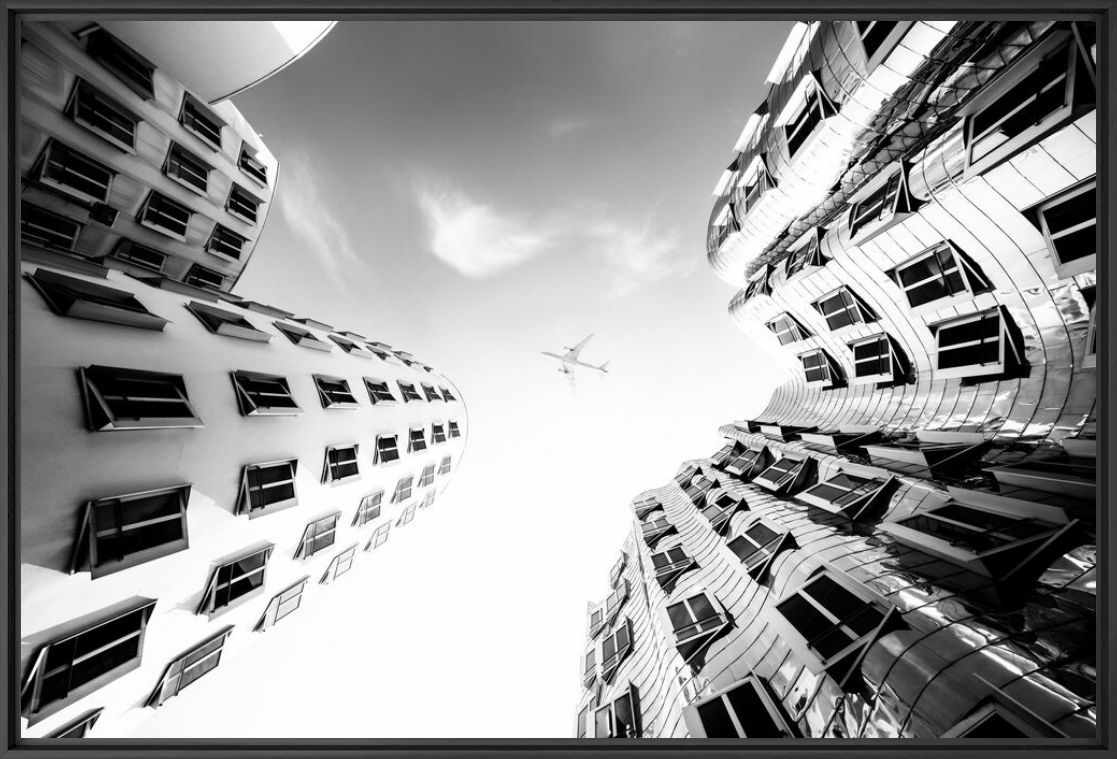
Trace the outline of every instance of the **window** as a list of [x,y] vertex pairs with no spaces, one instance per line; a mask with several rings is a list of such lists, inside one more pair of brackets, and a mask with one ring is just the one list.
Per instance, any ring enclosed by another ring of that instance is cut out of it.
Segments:
[[1033,214],[1043,235],[1059,277],[1065,278],[1096,269],[1096,254],[1098,246],[1096,211],[1096,178],[1086,183],[1078,185],[1037,206]]
[[393,435],[379,435],[376,441],[376,450],[374,463],[379,464],[386,464],[398,460],[400,457],[398,446],[397,436]]
[[1015,326],[1002,308],[995,308],[983,312],[941,322],[930,326],[936,337],[937,347],[935,366],[939,377],[953,377],[970,378],[1006,374],[1023,367],[1015,331]]
[[604,606],[606,622],[611,623],[620,609],[628,598],[630,591],[629,581],[625,580],[606,598]]
[[441,459],[438,471],[438,475],[444,475],[450,473],[451,469],[451,456],[447,456]]
[[871,61],[884,44],[891,34],[897,27],[900,22],[874,21],[853,21],[856,32],[862,43],[867,61]]
[[889,273],[904,293],[912,308],[938,303],[943,299],[965,294],[972,295],[992,289],[991,284],[974,262],[950,241],[943,241],[921,253]]
[[732,211],[736,217],[735,207],[742,207],[746,214],[754,208],[764,193],[777,186],[767,167],[767,154],[761,153],[752,160],[743,175],[738,185],[734,200],[730,203]]
[[231,375],[240,412],[244,416],[296,415],[303,413],[291,394],[288,382],[284,377],[245,371],[233,371]]
[[249,517],[253,518],[297,505],[295,478],[297,470],[297,459],[251,465],[244,467],[237,503],[237,514],[248,513]]
[[855,383],[902,383],[908,370],[906,358],[889,335],[874,335],[849,343],[853,356]]
[[433,386],[423,384],[421,387],[425,397],[428,402],[438,401],[442,400],[438,393]]
[[158,273],[162,271],[167,259],[167,255],[155,249],[121,238],[111,255],[114,259]]
[[777,605],[777,609],[806,642],[809,648],[817,654],[824,665],[830,664],[847,652],[856,644],[868,644],[868,640],[881,626],[886,616],[883,610],[861,595],[853,592],[826,573],[818,575]]
[[677,545],[651,555],[656,579],[669,592],[674,580],[690,568],[698,566],[692,557],[688,556],[682,546]]
[[341,482],[352,478],[359,477],[359,468],[357,457],[359,445],[355,444],[350,446],[327,447],[324,464],[322,481],[333,483]]
[[588,727],[587,725],[589,706],[586,706],[581,709],[578,714],[577,723],[576,738],[581,739],[587,737],[588,731]]
[[419,508],[426,508],[433,505],[436,495],[434,490],[429,490],[424,496],[422,500],[419,504]]
[[442,396],[445,401],[453,401],[457,400],[456,396],[446,387],[440,387],[440,391]]
[[371,402],[374,405],[381,403],[395,403],[395,398],[390,389],[387,382],[382,381],[369,378],[364,378],[364,382]]
[[136,126],[139,119],[116,101],[94,87],[84,80],[78,79],[64,113],[77,123],[118,147],[129,152],[134,152]]
[[609,738],[632,739],[642,737],[640,723],[638,692],[635,685],[630,684],[629,689],[616,699],[594,711],[595,738]]
[[605,625],[605,619],[604,602],[591,610],[589,617],[589,635],[594,638]]
[[254,197],[238,185],[233,184],[225,208],[233,215],[251,224],[255,224],[258,216],[258,208],[262,201]]
[[435,465],[432,464],[425,467],[422,471],[418,484],[419,487],[426,487],[430,485],[434,482],[435,474]]
[[759,295],[770,295],[772,290],[770,280],[770,276],[772,268],[770,265],[763,268],[763,270],[750,281],[745,290],[745,300],[751,299]]
[[404,402],[417,401],[423,400],[416,390],[413,384],[410,384],[399,381],[398,384]]
[[88,568],[95,579],[184,550],[189,546],[186,514],[191,488],[188,484],[175,487],[90,501],[86,503],[71,562],[71,571],[76,572]]
[[759,449],[746,449],[728,461],[724,466],[725,470],[743,480],[747,481],[755,474],[766,469],[770,461],[770,455],[766,447]]
[[386,542],[389,536],[392,523],[388,522],[376,528],[365,547],[364,550],[373,550]]
[[306,559],[334,544],[336,536],[336,526],[341,512],[337,512],[308,523],[305,529],[294,558],[301,558]]
[[834,105],[823,91],[815,74],[811,73],[804,77],[805,81],[801,86],[801,103],[796,111],[784,124],[784,133],[787,144],[789,159],[793,158],[821,122],[836,113]]
[[717,738],[793,738],[799,736],[774,698],[767,684],[760,677],[750,675],[728,688],[694,702],[685,715],[688,725],[698,724],[690,730],[692,737]]
[[787,344],[805,339],[811,336],[809,331],[791,315],[785,313],[766,323],[767,328],[776,335],[781,345]]
[[677,530],[671,522],[669,522],[665,516],[646,523],[641,526],[642,536],[649,547],[654,547],[658,540],[668,534]]
[[101,203],[107,202],[114,174],[112,170],[78,151],[54,139],[49,139],[31,174],[45,185],[81,199]]
[[850,237],[857,244],[861,244],[903,220],[917,209],[921,204],[908,190],[906,167],[902,163],[894,169],[892,174],[881,187],[853,205],[850,216]]
[[1065,734],[1033,713],[1022,708],[1005,697],[998,698],[996,695],[981,704],[963,720],[940,736],[946,738],[1020,739],[1025,738],[1066,738]]
[[425,450],[427,446],[425,438],[425,430],[422,428],[411,428],[409,432],[408,452],[416,452]]
[[141,224],[180,241],[185,242],[189,223],[193,213],[189,208],[156,192],[151,192],[139,213],[138,219]]
[[153,74],[154,66],[136,52],[99,27],[88,35],[87,53],[112,73],[124,84],[145,100],[152,100],[154,96]]
[[1088,306],[1090,318],[1085,342],[1083,359],[1081,364],[1083,368],[1096,367],[1097,341],[1096,287],[1081,288],[1081,293]]
[[179,119],[180,123],[189,131],[195,135],[212,148],[220,150],[221,146],[221,131],[224,124],[195,97],[187,93],[184,98],[183,104]]
[[412,503],[405,508],[396,522],[396,527],[408,525],[414,519],[418,504]]
[[238,165],[241,170],[261,185],[267,185],[267,169],[266,165],[257,159],[255,153],[249,148],[247,144],[242,144],[241,150],[238,161]]
[[805,379],[807,383],[818,383],[822,385],[822,389],[830,389],[845,385],[844,375],[841,369],[833,359],[824,350],[815,350],[798,355],[804,370]]
[[248,240],[248,239],[234,232],[219,224],[215,225],[206,243],[206,250],[212,253],[230,258],[238,261]]
[[129,292],[113,288],[43,269],[37,269],[33,274],[25,275],[43,297],[53,312],[60,316],[117,324],[158,331],[162,330],[167,321],[149,311]]
[[259,342],[267,342],[271,339],[270,335],[257,329],[245,318],[233,312],[218,308],[214,306],[196,301],[192,301],[186,306],[211,333]]
[[223,287],[225,278],[222,274],[197,264],[193,264],[184,280],[185,284],[197,287],[214,289],[219,290]]
[[328,344],[318,338],[309,331],[294,325],[287,324],[276,320],[273,325],[294,344],[304,347],[327,352],[331,350]]
[[728,528],[730,517],[744,504],[744,499],[725,492],[711,503],[702,508],[701,513],[710,523],[715,532],[722,534]]
[[789,492],[792,487],[805,477],[809,458],[799,459],[784,456],[755,477],[753,482],[773,492],[780,493]]
[[404,501],[411,497],[412,491],[413,477],[409,475],[402,478],[398,481],[395,490],[391,499],[391,503],[399,503]]
[[360,346],[356,343],[338,335],[332,334],[328,337],[348,354],[365,358],[369,357],[360,350]]
[[678,650],[685,660],[689,661],[706,642],[728,625],[728,620],[718,602],[704,592],[699,593],[667,607],[667,614],[672,626]]
[[623,578],[623,573],[627,566],[628,559],[628,555],[622,551],[621,555],[611,569],[610,574],[610,587],[616,589]]
[[1047,134],[1095,107],[1096,89],[1092,74],[1092,60],[1079,45],[1070,29],[1061,25],[1030,51],[1015,60],[974,97],[967,106],[966,141],[970,173],[982,172],[1009,158]]
[[448,430],[450,438],[457,438],[461,436],[461,435],[457,421],[452,420],[448,422]]
[[320,584],[327,584],[348,572],[352,568],[357,546],[353,545],[334,556],[320,580]]
[[363,497],[356,512],[351,526],[355,526],[359,527],[378,518],[381,513],[381,507],[384,494],[382,490]]
[[216,668],[220,662],[224,644],[228,636],[232,633],[233,627],[227,626],[206,641],[180,656],[168,665],[154,691],[146,702],[148,706],[159,707],[169,699],[179,694],[181,690]]
[[21,201],[21,241],[51,249],[73,251],[78,236],[82,229],[82,224],[74,220],[33,204]]
[[714,485],[713,481],[699,473],[694,476],[689,485],[685,488],[684,492],[691,501],[696,504],[702,501]]
[[849,288],[841,287],[836,291],[812,304],[825,319],[830,330],[836,330],[853,324],[873,322],[877,320],[876,314],[857,296]]
[[741,561],[749,575],[758,582],[762,581],[772,561],[782,548],[791,543],[790,533],[775,531],[762,521],[758,520],[728,543],[728,547]]
[[649,514],[657,509],[662,509],[662,505],[654,498],[649,497],[633,503],[635,516],[641,521],[645,519]]
[[78,719],[59,729],[45,737],[56,739],[78,739],[86,737],[95,725],[103,710],[101,707],[88,712]]
[[799,499],[833,513],[845,515],[855,519],[865,512],[871,501],[877,500],[876,496],[889,494],[895,481],[890,478],[886,480],[855,476],[842,471],[830,479],[815,485],[799,495]]
[[38,721],[139,666],[146,624],[156,603],[154,599],[135,597],[77,620],[62,635],[47,631],[51,637],[40,645],[33,657],[21,691],[21,714],[32,723]]
[[207,192],[210,166],[181,146],[172,142],[163,169],[164,174],[191,190],[204,196]]
[[585,687],[589,687],[597,677],[596,652],[596,646],[593,646],[585,653],[584,660],[583,683]]
[[626,618],[613,632],[605,637],[602,642],[602,678],[608,682],[632,649],[632,622]]
[[431,432],[431,439],[432,445],[445,443],[446,439],[445,430],[443,425],[438,423],[432,423]]
[[219,560],[212,569],[196,613],[212,615],[222,609],[236,605],[242,600],[263,590],[267,562],[274,547],[272,543],[259,543],[241,551],[234,556]]
[[93,365],[78,369],[89,429],[95,431],[137,429],[193,428],[204,426],[188,397],[184,381],[181,375]]
[[272,597],[254,631],[263,631],[273,626],[285,617],[300,607],[302,595],[309,578],[305,576],[292,585]]
[[790,279],[794,276],[808,267],[823,267],[827,260],[821,251],[821,240],[825,233],[823,228],[817,227],[808,233],[808,242],[800,246],[791,252],[785,260],[785,278]]
[[322,375],[313,375],[321,403],[323,408],[343,408],[347,409],[358,408],[359,405],[349,387],[348,381],[342,378]]

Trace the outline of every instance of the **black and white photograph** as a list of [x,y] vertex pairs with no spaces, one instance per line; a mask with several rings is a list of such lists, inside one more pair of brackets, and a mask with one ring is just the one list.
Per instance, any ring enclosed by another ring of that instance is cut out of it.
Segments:
[[1085,750],[1106,745],[1113,601],[1106,471],[1108,362],[1104,241],[1112,238],[1109,52],[1113,5],[1080,12],[928,13],[897,4],[890,12],[646,12],[539,9],[348,7],[347,12],[230,3],[230,12],[6,3],[8,29],[4,393],[8,710],[5,755],[92,747],[250,747],[405,746],[627,749],[938,748]]

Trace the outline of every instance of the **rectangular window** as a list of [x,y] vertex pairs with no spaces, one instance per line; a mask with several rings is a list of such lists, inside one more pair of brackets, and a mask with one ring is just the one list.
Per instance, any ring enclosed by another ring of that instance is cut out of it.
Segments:
[[398,460],[400,456],[398,448],[398,437],[394,435],[382,435],[377,437],[376,444],[375,464],[386,464]]
[[606,738],[633,739],[642,737],[638,709],[638,698],[636,686],[630,685],[629,690],[611,702],[595,710],[594,714],[595,738]]
[[700,643],[724,628],[728,621],[720,606],[705,593],[701,592],[667,607],[667,615],[671,623],[676,640],[677,647],[686,660],[696,651]]
[[32,657],[30,666],[21,691],[21,714],[33,723],[49,715],[139,666],[146,625],[156,603],[154,599],[135,597],[75,622],[77,628],[43,643]]
[[452,420],[448,422],[448,430],[450,438],[457,438],[461,435],[457,421]]
[[251,224],[255,224],[258,217],[258,208],[262,201],[253,196],[235,183],[231,189],[226,208],[231,214]]
[[416,452],[425,450],[428,447],[425,439],[425,430],[422,428],[413,428],[409,430],[409,437],[408,452]]
[[872,60],[891,33],[897,26],[899,22],[892,22],[876,20],[870,21],[856,21],[852,22],[861,41],[867,61]]
[[130,369],[93,365],[79,369],[79,377],[82,387],[88,426],[93,431],[132,429],[201,428],[203,424],[189,400],[183,378],[179,375]]
[[231,375],[241,415],[246,416],[283,415],[297,415],[303,412],[292,396],[288,382],[285,377],[245,371],[233,371]]
[[56,250],[72,251],[82,228],[82,224],[74,220],[36,205],[21,201],[21,242]]
[[796,154],[822,120],[833,114],[833,107],[821,91],[821,87],[812,73],[808,75],[812,81],[807,86],[807,90],[799,111],[784,126],[784,133],[787,144],[789,161]]
[[1086,183],[1072,188],[1037,206],[1034,212],[1059,277],[1066,278],[1096,269],[1096,255],[1098,247],[1097,220],[1096,178]]
[[816,484],[799,495],[800,499],[834,513],[846,513],[860,505],[880,491],[887,484],[886,480],[856,476],[840,472],[827,481]]
[[369,378],[364,378],[364,382],[371,402],[374,405],[382,403],[394,403],[396,400],[389,387],[387,382],[382,381]]
[[111,169],[57,140],[51,139],[47,143],[31,174],[45,185],[89,201],[104,203],[108,201],[110,189],[115,172]]
[[1088,326],[1082,363],[1082,368],[1089,368],[1096,367],[1097,318],[1096,303],[1096,287],[1082,288],[1081,292],[1088,305],[1090,318]]
[[824,390],[843,385],[844,377],[840,369],[831,357],[824,350],[816,350],[798,356],[803,367],[806,383],[818,383],[822,385]]
[[327,409],[334,408],[352,409],[358,408],[359,404],[351,391],[347,379],[322,375],[312,375],[318,391],[322,407]]
[[374,550],[387,541],[390,534],[391,521],[381,525],[374,530],[371,537],[363,550]]
[[140,119],[115,100],[94,87],[84,80],[78,79],[65,110],[66,115],[82,126],[118,147],[129,152],[134,152],[136,126]]
[[208,178],[211,167],[196,156],[178,144],[172,142],[163,169],[164,174],[193,191],[205,196],[208,188]]
[[821,239],[825,232],[822,228],[816,228],[809,233],[808,242],[793,250],[785,260],[785,278],[789,279],[809,267],[820,267],[825,265],[826,260],[821,251]]
[[202,266],[198,264],[194,264],[190,269],[184,281],[188,285],[197,287],[217,290],[221,290],[224,284],[225,279],[224,275]]
[[863,383],[895,383],[902,380],[906,370],[899,350],[888,335],[875,335],[849,343],[853,356],[855,381]]
[[588,731],[588,712],[589,708],[588,706],[581,709],[578,714],[577,723],[576,738],[581,739],[587,737]]
[[294,344],[304,347],[327,352],[331,350],[329,345],[305,329],[278,321],[274,321],[273,325]]
[[935,366],[939,377],[954,377],[969,378],[1004,374],[1018,367],[1021,362],[1015,339],[1009,332],[1007,315],[1000,307],[983,312],[930,325],[936,336],[937,349]]
[[368,358],[360,349],[360,347],[357,343],[338,335],[331,334],[328,338],[341,348],[345,353],[361,357]]
[[421,387],[427,401],[430,402],[442,400],[438,393],[433,386],[423,384]]
[[256,626],[254,631],[263,631],[273,626],[285,617],[300,607],[302,595],[309,578],[305,576],[287,588],[274,596],[273,596]]
[[738,478],[747,480],[753,472],[764,468],[768,459],[767,449],[763,448],[758,450],[749,448],[727,461],[724,467],[726,471],[737,476]]
[[378,491],[364,497],[361,501],[356,512],[351,526],[359,527],[380,517],[383,497],[383,491]]
[[741,561],[751,575],[769,562],[774,556],[786,533],[777,532],[761,521],[757,521],[740,535],[729,542],[728,547]]
[[803,340],[811,336],[808,330],[793,317],[785,313],[766,323],[767,328],[777,336],[781,345]]
[[266,165],[257,159],[255,153],[245,144],[243,144],[241,150],[238,161],[238,165],[241,170],[261,185],[267,185],[267,169]]
[[195,97],[187,93],[184,98],[179,120],[184,127],[212,148],[220,150],[221,146],[221,131],[224,124]]
[[233,312],[218,308],[214,306],[196,301],[191,301],[186,307],[211,333],[259,342],[270,342],[271,336],[255,328],[247,319]]
[[651,558],[657,580],[663,580],[674,577],[694,564],[694,560],[687,554],[682,546],[674,546],[663,551],[651,554]]
[[691,730],[692,736],[710,738],[793,738],[799,735],[784,715],[765,682],[755,675],[750,675],[744,679],[719,692],[696,701],[692,708],[702,730]]
[[1004,698],[1003,703],[995,694],[992,699],[986,701],[959,723],[945,732],[939,737],[948,738],[1019,739],[1030,738],[1067,738],[1065,734],[1032,712],[1026,710],[1008,698]]
[[972,295],[990,290],[991,284],[978,267],[950,241],[943,241],[898,267],[889,273],[904,293],[910,306],[914,308],[938,302],[943,299],[965,294]]
[[857,244],[864,243],[880,232],[901,221],[917,209],[919,203],[910,193],[908,189],[905,166],[900,164],[884,184],[861,201],[854,204],[850,214],[850,235]]
[[848,287],[841,287],[836,291],[812,304],[825,319],[830,330],[836,330],[849,325],[873,322],[877,320],[876,314],[857,296]]
[[589,649],[586,653],[584,657],[583,684],[587,687],[597,678],[596,653],[596,646]]
[[422,471],[418,485],[420,487],[425,487],[430,485],[434,482],[435,474],[435,466],[432,464],[425,467]]
[[457,400],[456,396],[446,387],[440,387],[440,391],[442,396],[445,401],[453,401]]
[[186,514],[191,488],[188,484],[159,490],[87,501],[80,528],[74,549],[70,571],[75,572],[88,568],[95,579],[184,550],[189,546]]
[[446,456],[441,460],[438,471],[438,475],[444,475],[450,473],[451,469],[451,456]]
[[355,444],[350,446],[327,447],[322,481],[334,483],[344,481],[352,478],[359,477],[359,467],[357,457],[359,445]]
[[431,432],[431,439],[432,445],[437,444],[442,444],[446,442],[446,436],[444,427],[442,424],[432,423]]
[[56,315],[128,326],[157,331],[161,331],[168,321],[150,312],[129,292],[112,288],[45,269],[37,269],[33,274],[25,275]]
[[760,295],[770,295],[772,291],[770,276],[772,272],[772,266],[767,266],[750,281],[745,290],[745,299],[748,300]]
[[417,401],[423,400],[416,390],[414,385],[400,381],[397,382],[404,402]]
[[703,500],[715,483],[710,479],[701,474],[696,474],[684,491],[688,498],[696,504]]
[[228,626],[206,641],[177,658],[168,665],[155,689],[147,701],[148,706],[159,707],[169,699],[179,694],[183,689],[219,666],[225,641],[233,630],[233,626]]
[[154,96],[153,73],[155,67],[143,57],[111,35],[103,29],[99,28],[88,34],[87,53],[112,73],[124,84],[145,100],[152,100]]
[[297,459],[246,466],[243,471],[237,506],[237,514],[247,513],[252,518],[297,505],[295,478],[297,470]]
[[187,207],[156,192],[151,192],[140,211],[138,219],[141,224],[180,241],[185,242],[188,228],[193,212]]
[[660,517],[651,521],[647,522],[641,526],[642,536],[648,546],[653,547],[658,540],[671,532],[675,530],[674,525],[664,517]]
[[155,249],[122,238],[112,252],[111,257],[117,260],[157,273],[161,273],[167,259],[167,255]]
[[793,482],[803,470],[808,459],[795,459],[785,455],[762,472],[754,479],[755,483],[774,492],[782,492],[789,488]]
[[353,545],[334,556],[323,575],[320,581],[321,584],[326,584],[336,579],[351,570],[355,555],[357,546]]
[[608,682],[619,666],[632,650],[632,628],[631,621],[626,618],[611,634],[606,636],[602,642],[602,677]]
[[44,737],[58,739],[76,739],[85,738],[95,725],[103,710],[101,707],[88,712],[78,719]]
[[819,655],[824,665],[834,660],[858,643],[863,642],[879,628],[885,617],[885,613],[872,602],[852,592],[826,573],[817,576],[777,605],[777,609],[791,625],[805,640],[808,646]]
[[742,498],[732,496],[728,492],[723,494],[700,510],[701,514],[710,522],[712,528],[719,533],[728,527],[730,518],[741,506],[744,502]]
[[396,522],[396,527],[408,525],[414,519],[418,504],[416,503],[412,503],[405,508]]
[[236,556],[220,560],[212,567],[206,587],[197,610],[198,614],[213,615],[222,609],[236,605],[243,599],[262,591],[265,580],[267,562],[274,547],[272,543],[261,543],[239,552]]
[[412,494],[413,476],[405,476],[399,480],[391,499],[391,503],[399,503],[405,501],[411,497]]
[[336,526],[341,512],[337,512],[309,523],[305,529],[294,558],[300,558],[307,559],[334,544],[336,537]]
[[224,256],[235,260],[239,260],[245,246],[248,242],[247,238],[216,223],[205,245],[206,250],[212,253]]

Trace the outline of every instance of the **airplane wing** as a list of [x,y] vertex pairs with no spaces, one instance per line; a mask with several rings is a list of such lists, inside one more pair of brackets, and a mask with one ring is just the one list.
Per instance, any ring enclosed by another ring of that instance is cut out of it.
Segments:
[[607,373],[608,362],[606,362],[600,366],[578,361],[579,362],[574,362],[574,365],[583,368],[604,373]]
[[575,346],[569,350],[564,356],[565,359],[576,361],[581,351],[594,335],[592,334],[585,338]]

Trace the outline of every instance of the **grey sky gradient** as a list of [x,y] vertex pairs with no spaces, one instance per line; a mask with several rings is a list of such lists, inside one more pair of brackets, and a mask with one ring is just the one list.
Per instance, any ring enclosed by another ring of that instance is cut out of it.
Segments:
[[[704,240],[713,189],[748,114],[764,98],[764,78],[791,26],[789,22],[532,22],[344,21],[299,63],[235,100],[281,162],[277,199],[254,257],[239,286],[240,293],[411,351],[457,382],[466,399],[471,427],[469,444],[448,494],[326,595],[333,597],[264,636],[242,657],[192,687],[193,697],[173,700],[136,729],[140,736],[379,737],[563,737],[571,735],[578,692],[587,600],[603,597],[638,492],[667,482],[680,462],[720,448],[717,425],[761,410],[773,382],[725,311],[732,291],[705,264]],[[584,361],[612,361],[610,375],[583,378],[575,394],[541,351],[571,345],[593,331]]]

